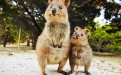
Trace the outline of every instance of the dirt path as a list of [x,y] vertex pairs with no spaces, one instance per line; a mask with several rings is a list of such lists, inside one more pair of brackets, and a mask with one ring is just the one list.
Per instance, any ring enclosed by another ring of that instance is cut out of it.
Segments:
[[[0,45],[0,50],[18,50],[18,45],[19,44],[7,44],[6,47],[3,47],[3,45]],[[26,43],[21,43],[20,48],[19,49],[22,50],[31,50],[32,48],[32,46],[26,46]]]
[[[0,55],[0,75],[40,75],[40,71],[37,60],[36,53],[34,52],[30,52],[22,53],[24,52],[17,53],[13,53],[13,55],[12,55],[7,52],[1,52]],[[94,57],[92,65],[89,71],[90,71],[92,75],[121,75],[121,64],[116,63],[108,61],[101,61],[95,58]],[[49,65],[46,67],[46,71],[47,75],[62,75],[56,72],[58,71],[56,71],[58,67],[58,65]],[[76,69],[74,73],[70,75],[86,75],[83,72],[83,67],[78,67],[80,68]],[[64,70],[68,72],[70,70],[68,62],[67,61],[65,68],[64,66]]]

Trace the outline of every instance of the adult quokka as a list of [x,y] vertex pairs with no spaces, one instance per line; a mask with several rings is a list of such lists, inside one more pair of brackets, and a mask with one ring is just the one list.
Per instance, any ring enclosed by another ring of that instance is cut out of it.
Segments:
[[40,36],[38,37],[37,46],[36,44],[37,56],[38,61],[41,71],[41,75],[46,75],[45,70],[47,64],[59,64],[58,70],[57,70],[58,72],[63,74],[65,75],[66,73],[66,72],[62,70],[67,60],[69,55],[70,45],[70,26],[68,18],[68,14],[67,9],[70,3],[70,0],[48,0],[49,5],[45,12],[45,16],[46,22],[44,29]]

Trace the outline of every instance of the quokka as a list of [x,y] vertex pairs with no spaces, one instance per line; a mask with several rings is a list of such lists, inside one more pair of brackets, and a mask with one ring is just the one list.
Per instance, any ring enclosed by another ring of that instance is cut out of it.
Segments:
[[59,64],[59,66],[57,70],[58,72],[64,74],[64,75],[68,74],[66,72],[62,70],[69,56],[70,46],[70,24],[68,18],[68,14],[67,9],[70,3],[70,0],[48,0],[49,5],[45,12],[45,17],[46,21],[44,29],[40,36],[38,38],[36,47],[37,53],[37,57],[38,61],[41,71],[41,75],[46,75],[45,71],[46,65],[51,64]]
[[74,71],[75,64],[77,66],[84,66],[85,71],[86,75],[90,75],[92,74],[87,71],[89,70],[92,60],[92,50],[88,42],[88,36],[90,32],[90,30],[88,29],[83,29],[77,26],[73,29],[75,30],[71,38],[71,50],[69,56],[69,61],[71,69],[72,70],[68,73],[73,73]]

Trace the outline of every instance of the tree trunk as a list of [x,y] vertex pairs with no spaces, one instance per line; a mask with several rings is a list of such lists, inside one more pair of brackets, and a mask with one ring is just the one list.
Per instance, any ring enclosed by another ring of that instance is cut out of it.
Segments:
[[18,50],[20,50],[20,43],[21,31],[21,25],[19,31],[18,43]]
[[8,36],[5,36],[4,38],[3,47],[6,47]]
[[30,41],[31,40],[27,39],[27,46],[30,46]]

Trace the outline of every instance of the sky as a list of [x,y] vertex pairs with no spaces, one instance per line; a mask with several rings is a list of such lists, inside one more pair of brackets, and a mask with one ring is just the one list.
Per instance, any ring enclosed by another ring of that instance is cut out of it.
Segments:
[[109,24],[110,22],[111,21],[106,21],[108,20],[104,19],[104,13],[105,9],[103,7],[100,12],[102,14],[100,16],[95,18],[94,21],[94,22],[98,22],[100,25],[101,26],[105,25],[106,23]]
[[121,0],[113,0],[120,5],[121,5]]
[[[99,23],[101,27],[102,26],[106,24],[110,24],[110,21],[108,21],[105,19],[104,18],[104,14],[105,8],[102,7],[100,13],[102,14],[100,16],[95,18],[94,21]],[[121,0],[114,0],[117,4],[121,5]],[[109,2],[112,0],[107,0]]]

